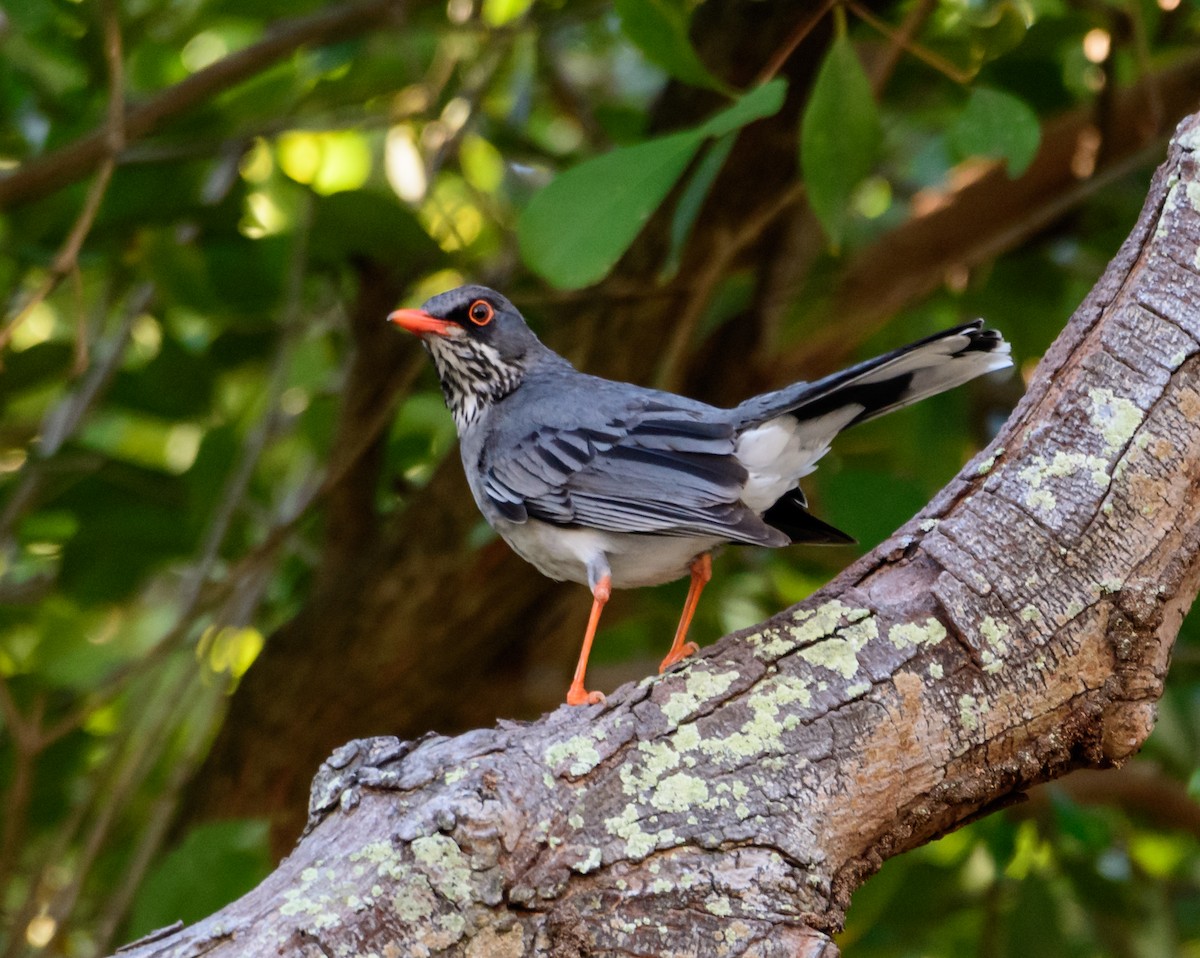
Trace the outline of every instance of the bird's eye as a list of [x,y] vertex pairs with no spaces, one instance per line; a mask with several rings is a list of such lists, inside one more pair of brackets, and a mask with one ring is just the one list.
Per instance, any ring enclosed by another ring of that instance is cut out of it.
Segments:
[[491,322],[494,317],[494,310],[491,304],[484,300],[476,300],[471,305],[468,314],[471,321],[478,326],[484,326]]

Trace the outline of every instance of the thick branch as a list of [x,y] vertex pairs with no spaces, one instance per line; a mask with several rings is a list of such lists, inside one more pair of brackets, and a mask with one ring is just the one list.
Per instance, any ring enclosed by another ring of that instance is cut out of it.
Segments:
[[989,451],[968,466],[918,517],[810,600],[747,632],[726,638],[680,669],[618,690],[603,707],[559,710],[538,722],[410,743],[384,738],[349,744],[326,763],[314,785],[310,830],[288,860],[258,889],[207,921],[132,949],[136,956],[360,952],[475,955],[673,954],[787,956],[834,951],[824,933],[840,927],[850,892],[883,861],[1073,768],[1118,765],[1135,752],[1150,731],[1175,633],[1200,584],[1200,317],[1199,116],[1183,123],[1134,232],[1042,364],[1028,395]]

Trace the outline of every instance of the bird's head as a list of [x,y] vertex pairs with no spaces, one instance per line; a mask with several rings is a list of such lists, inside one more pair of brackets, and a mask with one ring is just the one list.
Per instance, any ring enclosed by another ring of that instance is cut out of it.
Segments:
[[390,322],[419,336],[433,358],[446,400],[460,434],[473,423],[487,406],[508,394],[519,385],[531,360],[548,352],[529,328],[520,313],[506,297],[486,287],[469,284],[432,297],[419,309],[403,309],[392,312],[388,318]]

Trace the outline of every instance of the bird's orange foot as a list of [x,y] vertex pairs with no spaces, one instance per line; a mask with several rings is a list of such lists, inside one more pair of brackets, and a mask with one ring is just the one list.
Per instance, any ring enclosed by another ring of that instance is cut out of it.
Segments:
[[659,670],[660,674],[664,672],[677,663],[699,651],[699,646],[693,642],[686,642],[678,649],[673,651],[666,656],[660,665]]
[[605,703],[605,698],[604,694],[598,691],[587,691],[581,686],[572,685],[568,691],[566,698],[566,703],[572,706],[593,705]]

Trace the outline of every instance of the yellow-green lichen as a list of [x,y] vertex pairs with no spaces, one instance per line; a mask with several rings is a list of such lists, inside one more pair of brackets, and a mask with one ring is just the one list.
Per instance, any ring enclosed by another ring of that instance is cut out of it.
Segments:
[[369,843],[347,857],[351,863],[365,862],[375,866],[377,876],[398,879],[405,877],[408,873],[408,866],[401,857],[396,847],[386,840],[381,840]]
[[701,737],[695,722],[680,726],[672,736],[671,740],[675,748],[681,753],[693,750],[699,746]]
[[1057,500],[1053,493],[1047,490],[1038,488],[1031,485],[1027,491],[1024,499],[1026,506],[1032,509],[1053,512],[1057,507]]
[[998,458],[1005,452],[1004,447],[1000,446],[995,450],[994,454],[982,460],[976,470],[976,475],[983,476],[990,472]]
[[747,700],[752,716],[735,732],[725,737],[704,739],[700,743],[700,748],[706,755],[743,765],[747,760],[782,751],[782,733],[798,726],[799,718],[793,714],[780,718],[780,709],[797,702],[804,707],[811,705],[811,691],[803,678],[786,674],[780,674],[766,678]]
[[470,866],[457,843],[450,837],[438,834],[419,838],[413,841],[410,846],[416,860],[422,865],[431,884],[439,894],[451,901],[462,904],[470,901],[473,897]]
[[672,724],[677,725],[686,717],[694,713],[704,704],[725,693],[738,677],[738,672],[732,671],[717,673],[704,669],[696,668],[686,673],[684,690],[672,693],[662,708],[663,713]]
[[1042,457],[1036,457],[1018,473],[1018,478],[1027,484],[1024,501],[1029,508],[1052,512],[1057,506],[1057,496],[1043,485],[1047,480],[1077,475],[1087,475],[1094,484],[1101,488],[1107,488],[1109,483],[1108,464],[1104,459],[1088,454],[1059,452],[1048,462]]
[[602,855],[600,849],[592,847],[583,859],[572,866],[574,870],[581,874],[587,874],[599,868],[602,862]]
[[722,895],[714,895],[705,900],[704,906],[706,911],[718,917],[728,917],[733,913],[733,909],[728,898]]
[[1172,174],[1168,181],[1168,189],[1162,212],[1159,217],[1155,231],[1155,239],[1159,240],[1168,235],[1171,216],[1181,203],[1180,195],[1186,193],[1186,188],[1181,183],[1177,174]]
[[643,830],[638,819],[637,807],[629,804],[619,815],[606,819],[604,823],[606,831],[625,842],[626,852],[631,859],[640,860],[655,850],[658,844],[658,837]]
[[[1183,150],[1190,152],[1195,152],[1200,151],[1200,128],[1193,125],[1174,138],[1174,143]],[[1178,174],[1172,173],[1171,175],[1172,181],[1178,180]]]
[[931,677],[936,680],[942,679],[944,674],[944,670],[941,663],[936,661],[929,664],[928,671]]
[[1099,387],[1089,390],[1089,396],[1093,409],[1093,422],[1100,430],[1101,436],[1108,448],[1114,451],[1125,447],[1143,421],[1143,414],[1140,408],[1129,399],[1117,396],[1108,388]]
[[422,874],[409,875],[392,900],[392,912],[405,923],[412,923],[425,920],[434,914],[437,908],[437,898],[427,878]]
[[813,609],[803,610],[797,614],[795,624],[779,632],[771,633],[771,639],[759,640],[756,655],[763,658],[776,658],[786,654],[801,646],[807,645],[834,634],[843,618],[849,623],[857,622],[871,615],[870,610],[852,608],[837,600],[831,600]]
[[600,763],[601,757],[596,747],[596,739],[593,735],[581,734],[550,746],[545,750],[544,757],[546,764],[552,768],[558,768],[564,761],[571,760],[567,770],[570,775],[577,777],[588,773]]
[[959,715],[960,723],[965,731],[974,732],[979,726],[979,716],[982,709],[981,701],[971,694],[961,694],[958,699]]
[[902,649],[933,646],[946,639],[947,632],[945,626],[935,618],[929,617],[922,623],[904,623],[893,626],[888,633],[887,639],[895,648]]
[[[996,619],[990,615],[985,615],[980,624],[980,632],[989,648],[984,652],[990,651],[997,660],[1009,652],[1008,639],[1010,632],[1009,626],[1005,623]],[[985,671],[997,671],[1002,667],[1002,663],[997,661],[994,668],[988,670],[985,658]]]
[[457,768],[447,772],[444,776],[444,782],[447,786],[455,784],[468,774],[466,768]]
[[668,739],[638,743],[636,758],[623,764],[619,771],[623,791],[627,796],[637,797],[652,787],[668,772],[677,768],[680,762],[680,754]]
[[848,680],[858,671],[859,665],[857,654],[870,640],[879,636],[875,618],[866,610],[851,610],[864,613],[839,630],[837,634],[820,640],[800,650],[801,657],[812,664],[822,666],[839,674]]
[[300,917],[304,919],[304,927],[315,930],[325,929],[335,926],[340,920],[332,906],[331,895],[327,892],[317,893],[301,888],[291,888],[283,893],[284,902],[280,907],[280,914],[290,918]]
[[709,800],[709,791],[706,782],[698,777],[680,772],[664,778],[654,790],[650,798],[651,806],[663,813],[679,813],[684,812],[695,806],[701,806]]

